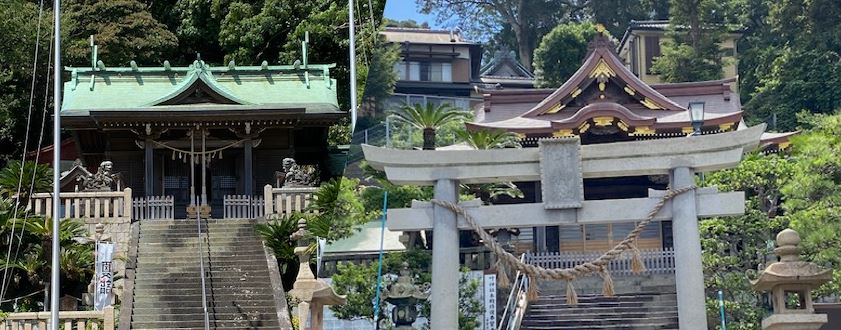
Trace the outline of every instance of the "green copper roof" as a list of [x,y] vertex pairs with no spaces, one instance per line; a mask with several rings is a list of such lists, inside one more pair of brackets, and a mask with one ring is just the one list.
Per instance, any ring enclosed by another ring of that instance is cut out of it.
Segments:
[[[71,72],[71,80],[65,82],[62,109],[62,116],[87,116],[92,111],[143,111],[218,110],[248,108],[270,109],[305,108],[307,112],[327,113],[339,112],[335,79],[330,78],[328,70],[336,65],[310,64],[305,68],[301,65],[279,66],[269,66],[264,62],[262,66],[250,66],[238,67],[233,64],[223,67],[211,67],[198,59],[188,67],[170,67],[167,61],[164,67],[137,67],[133,61],[131,67],[107,68],[100,61],[96,68],[64,68]],[[180,105],[179,101],[197,90],[209,95],[209,101],[196,100]]]

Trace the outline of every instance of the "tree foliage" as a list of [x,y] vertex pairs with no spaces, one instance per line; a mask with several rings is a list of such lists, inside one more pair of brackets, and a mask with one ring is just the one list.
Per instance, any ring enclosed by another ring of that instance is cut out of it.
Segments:
[[470,113],[458,109],[447,103],[442,103],[437,105],[430,102],[425,104],[404,105],[390,113],[400,120],[423,131],[423,149],[434,149],[436,146],[436,130],[450,123],[463,123],[464,119],[470,117]]
[[800,246],[809,260],[833,269],[833,281],[825,285],[819,291],[819,295],[832,295],[841,292],[841,113],[832,115],[820,115],[806,118],[806,122],[810,127],[806,133],[793,139],[794,176],[780,188],[785,196],[783,207],[792,228],[798,231],[802,239]]
[[593,23],[571,23],[558,25],[542,38],[539,46],[534,53],[534,69],[537,87],[560,87],[580,66],[587,53],[587,44],[598,34]]
[[658,74],[663,81],[670,82],[683,82],[720,79],[723,74],[722,68],[724,63],[720,51],[720,45],[722,34],[728,31],[728,26],[724,20],[725,8],[721,1],[713,0],[670,0],[669,31],[667,35],[670,41],[663,44],[661,56],[656,59],[652,67],[652,71]]

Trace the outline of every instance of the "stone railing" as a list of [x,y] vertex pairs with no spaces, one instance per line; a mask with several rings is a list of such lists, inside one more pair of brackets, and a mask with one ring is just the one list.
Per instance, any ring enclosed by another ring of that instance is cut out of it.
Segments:
[[247,195],[225,195],[223,199],[223,218],[228,219],[251,219],[263,217],[266,210],[265,205],[265,198],[263,198]]
[[[113,307],[107,307],[102,311],[61,311],[59,314],[59,321],[63,328],[68,330],[75,329],[115,330],[115,320]],[[3,330],[31,330],[35,329],[40,330],[44,330],[48,329],[50,318],[50,312],[24,312],[20,313],[10,313],[2,320],[3,324]]]
[[174,196],[143,196],[133,198],[133,214],[134,220],[159,220],[174,219]]
[[300,212],[305,210],[309,204],[314,198],[314,194],[318,187],[274,188],[270,184],[264,187],[264,205],[265,209],[264,213],[265,217],[276,216],[284,217],[294,212]]
[[[527,253],[525,256],[525,261],[531,264],[547,268],[570,268],[598,258],[603,252],[592,251],[594,252],[587,251],[583,252],[549,252]],[[648,274],[673,274],[675,269],[675,257],[674,250],[670,248],[668,249],[661,249],[641,250],[641,256],[646,269],[643,273]],[[633,275],[631,264],[631,253],[625,253],[620,257],[610,262],[608,268],[612,275]]]
[[[84,219],[86,223],[113,222],[129,222],[132,217],[132,193],[131,188],[126,188],[122,191],[110,192],[60,192],[61,206],[57,213],[59,219],[73,218],[78,219]],[[30,199],[28,208],[32,214],[42,215],[50,219],[53,215],[53,193],[34,193]]]

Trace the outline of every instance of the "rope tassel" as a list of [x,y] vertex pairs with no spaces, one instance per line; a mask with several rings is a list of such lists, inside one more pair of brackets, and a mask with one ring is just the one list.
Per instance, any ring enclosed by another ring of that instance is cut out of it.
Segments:
[[578,299],[577,294],[571,280],[569,280],[568,282],[567,280],[566,295],[566,301],[568,305],[577,305],[578,303]]
[[511,284],[510,280],[507,274],[506,268],[502,262],[498,260],[496,264],[497,266],[497,283],[500,288],[506,288],[504,289],[510,288]]
[[640,274],[646,271],[646,268],[642,259],[641,253],[634,242],[630,246],[632,252],[631,269],[634,274]]
[[529,283],[526,297],[528,302],[533,302],[537,301],[539,297],[539,293],[537,279],[535,276],[529,276]]
[[608,270],[606,269],[602,269],[601,275],[603,279],[603,295],[606,296],[611,297],[615,295],[614,283],[610,274]]

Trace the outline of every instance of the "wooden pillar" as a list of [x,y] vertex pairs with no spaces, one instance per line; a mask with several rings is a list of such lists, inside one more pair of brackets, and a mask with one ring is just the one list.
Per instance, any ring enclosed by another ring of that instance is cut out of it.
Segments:
[[250,196],[254,195],[253,178],[253,139],[248,139],[243,142],[243,157],[244,161],[243,172],[243,190],[245,195]]
[[149,138],[145,139],[144,150],[145,155],[144,158],[145,163],[144,182],[144,192],[145,196],[154,196],[154,190],[154,149],[152,139]]

